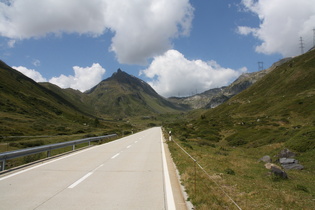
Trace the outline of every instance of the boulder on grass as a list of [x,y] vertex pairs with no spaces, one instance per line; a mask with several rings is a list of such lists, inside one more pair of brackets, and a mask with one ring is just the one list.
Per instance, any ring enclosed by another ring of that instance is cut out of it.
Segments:
[[296,154],[290,151],[290,150],[286,148],[282,150],[278,155],[279,158],[291,158],[296,156]]
[[282,167],[286,169],[292,169],[301,170],[305,167],[303,165],[299,164],[299,161],[295,159],[291,158],[280,158],[279,161]]
[[265,155],[267,156],[264,156],[258,160],[266,163],[271,163],[272,161],[269,155]]
[[287,173],[286,172],[282,170],[277,167],[271,166],[271,169],[270,169],[273,174],[283,179],[288,179]]

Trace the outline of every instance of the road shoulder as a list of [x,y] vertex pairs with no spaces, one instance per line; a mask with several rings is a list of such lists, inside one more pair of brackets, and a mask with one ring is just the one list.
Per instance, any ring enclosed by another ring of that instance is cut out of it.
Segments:
[[164,138],[163,144],[165,152],[166,160],[168,167],[169,171],[170,181],[171,182],[174,199],[175,205],[177,210],[189,210],[193,209],[191,203],[188,203],[185,201],[183,189],[182,189],[179,178],[177,174],[177,170],[172,158],[169,150],[168,145],[165,141],[165,139]]

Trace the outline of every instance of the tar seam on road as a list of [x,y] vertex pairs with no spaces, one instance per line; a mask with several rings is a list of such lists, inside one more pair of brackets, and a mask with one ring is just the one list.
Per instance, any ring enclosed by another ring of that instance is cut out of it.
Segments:
[[162,153],[163,169],[164,173],[165,189],[166,195],[167,209],[170,210],[174,210],[176,209],[175,204],[174,198],[171,185],[170,178],[168,170],[168,168],[166,160],[164,147],[163,142],[163,134],[161,130],[161,143]]

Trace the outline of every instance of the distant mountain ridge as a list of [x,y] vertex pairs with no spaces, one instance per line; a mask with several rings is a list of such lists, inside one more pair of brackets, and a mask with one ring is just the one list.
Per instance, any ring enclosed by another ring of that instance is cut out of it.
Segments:
[[243,91],[252,85],[279,66],[291,60],[293,58],[285,58],[275,63],[269,68],[261,71],[249,73],[245,73],[240,76],[232,83],[228,86],[224,86],[220,88],[215,88],[193,96],[180,98],[181,97],[173,97],[169,98],[172,102],[176,103],[185,104],[189,106],[193,109],[197,109],[204,108],[208,109],[210,108],[214,108],[221,104],[225,102],[234,96]]

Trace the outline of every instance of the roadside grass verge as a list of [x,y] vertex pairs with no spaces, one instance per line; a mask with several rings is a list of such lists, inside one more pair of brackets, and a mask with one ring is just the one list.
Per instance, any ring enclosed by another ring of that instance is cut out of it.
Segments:
[[208,175],[207,175],[173,142],[168,142],[169,147],[174,161],[180,173],[182,183],[186,189],[190,200],[197,209],[238,209],[228,197],[228,195],[243,209],[315,209],[315,173],[313,161],[309,161],[315,156],[313,151],[301,154],[297,157],[306,168],[300,171],[292,170],[286,170],[289,180],[283,180],[274,176],[264,167],[264,163],[257,161],[265,155],[269,155],[276,161],[275,155],[279,153],[284,147],[284,143],[276,143],[254,148],[230,147],[226,141],[222,140],[216,143],[206,144],[200,144],[200,139],[178,139],[173,136],[173,139],[183,147],[204,169]]

